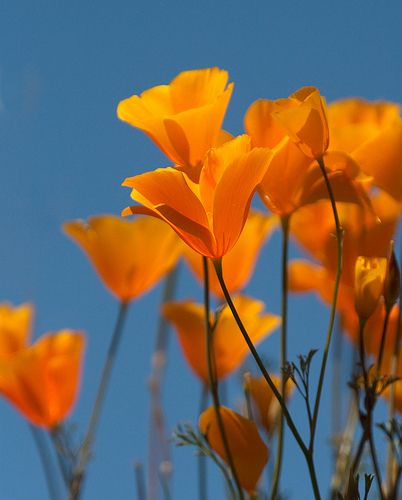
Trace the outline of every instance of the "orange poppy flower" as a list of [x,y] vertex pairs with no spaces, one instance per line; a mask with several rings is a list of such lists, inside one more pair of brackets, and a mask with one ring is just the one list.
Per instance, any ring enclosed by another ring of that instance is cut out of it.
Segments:
[[[256,211],[250,211],[249,215],[239,239],[231,251],[226,254],[222,259],[223,274],[225,278],[225,282],[228,289],[231,294],[239,291],[246,286],[252,274],[260,250],[266,238],[270,236],[278,224],[278,219],[273,216],[268,216]],[[204,278],[202,259],[199,254],[195,252],[188,247],[185,246],[184,255],[191,269],[200,282],[203,284]],[[208,261],[209,271],[209,281],[210,289],[218,298],[223,298],[224,296],[211,261]]]
[[268,167],[272,154],[268,148],[251,148],[249,137],[243,135],[209,151],[201,170],[199,184],[195,184],[184,173],[172,168],[164,168],[126,179],[122,185],[132,188],[131,197],[145,207],[133,206],[123,211],[123,215],[134,213],[145,213],[162,219],[168,223],[191,248],[200,254],[210,258],[217,259],[228,253],[237,241],[246,221],[252,196],[257,186],[261,181]]
[[0,306],[0,360],[4,360],[12,357],[20,350],[27,346],[30,338],[33,310],[31,304],[24,304],[18,307],[14,307],[7,303],[2,303]]
[[359,256],[356,261],[355,268],[355,309],[360,319],[367,320],[373,313],[379,301],[383,291],[387,268],[387,259],[385,258]]
[[[256,409],[258,413],[257,420],[265,429],[269,435],[274,431],[280,412],[280,406],[277,400],[264,377],[254,377],[249,374],[246,374],[244,384],[251,397]],[[295,387],[293,382],[289,379],[288,379],[285,386],[285,399],[288,399],[292,393]],[[279,391],[281,385],[281,381],[279,377],[275,375],[270,375],[272,380]]]
[[117,298],[124,302],[128,302],[142,294],[155,285],[157,281],[175,265],[180,254],[182,245],[174,232],[164,223],[153,218],[145,217],[138,218],[132,221],[109,215],[90,217],[88,223],[79,220],[68,222],[63,225],[64,231],[85,251],[105,285]]
[[400,167],[402,160],[402,121],[400,117],[400,109],[397,104],[386,102],[371,102],[356,98],[352,98],[334,102],[328,106],[328,118],[331,138],[330,145],[331,149],[337,149],[345,151],[357,162],[364,173],[372,177],[375,184],[386,191],[398,201],[402,201],[402,177],[400,173]]
[[215,67],[206,69],[186,71],[181,73],[173,79],[170,85],[163,85],[152,88],[144,92],[139,96],[133,96],[120,102],[116,113],[120,119],[144,131],[171,160],[178,165],[196,182],[201,163],[209,149],[218,145],[222,123],[232,93],[233,83],[227,86],[228,76],[227,72]]
[[[180,345],[186,360],[196,375],[206,384],[208,383],[208,375],[206,345],[204,311],[204,306],[190,301],[184,302],[170,302],[163,305],[163,314],[175,327]],[[217,378],[222,379],[238,368],[249,353],[248,347],[243,338],[227,304],[220,310],[214,330],[213,343],[213,350],[215,361]],[[261,341],[273,332],[280,325],[280,317],[270,314],[262,314],[264,307],[264,303],[244,296],[235,296],[234,303],[236,308],[254,345]],[[211,313],[211,323],[213,324],[214,319]]]
[[33,424],[50,429],[63,420],[71,410],[77,396],[80,374],[81,359],[83,354],[84,340],[84,335],[68,330],[63,330],[53,334],[48,334],[42,337],[34,344],[29,347],[20,350],[11,358],[0,361],[0,393],[7,399]]
[[[312,161],[312,157],[300,149],[287,134],[287,130],[275,121],[276,101],[258,100],[250,106],[245,116],[245,128],[251,139],[253,146],[273,148],[273,156],[268,169],[259,187],[259,193],[262,200],[269,210],[281,216],[292,214],[298,208],[324,198],[328,198],[328,191],[320,168],[316,161]],[[343,152],[330,152],[325,155],[325,166],[336,200],[360,203],[365,199],[364,191],[355,181],[359,173],[359,166]]]
[[273,111],[273,116],[285,129],[292,140],[301,150],[305,155],[313,159],[318,159],[327,151],[329,142],[329,135],[325,100],[321,96],[318,90],[314,87],[302,87],[289,97],[275,101],[275,105]]
[[[265,444],[259,435],[256,424],[245,418],[227,407],[221,406],[220,411],[234,465],[241,485],[246,491],[251,492],[255,491],[260,477],[268,459],[268,450]],[[199,426],[200,432],[204,435],[210,446],[225,462],[228,462],[218,425],[215,411],[213,407],[210,407],[202,413],[199,419]]]

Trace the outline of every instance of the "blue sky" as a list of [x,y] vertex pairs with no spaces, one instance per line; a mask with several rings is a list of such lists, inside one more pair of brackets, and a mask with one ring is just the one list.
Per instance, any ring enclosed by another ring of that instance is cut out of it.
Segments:
[[[183,69],[217,66],[228,70],[235,87],[224,127],[235,135],[243,131],[243,114],[254,99],[285,97],[302,85],[315,84],[329,101],[348,96],[402,102],[402,47],[400,33],[402,22],[402,3],[398,0],[377,1],[321,0],[256,1],[132,0],[85,2],[14,0],[0,6],[0,167],[2,173],[0,223],[0,298],[18,304],[29,300],[36,305],[35,335],[67,327],[83,329],[89,335],[80,400],[70,420],[85,428],[102,362],[115,319],[117,304],[101,285],[82,253],[61,233],[60,226],[66,220],[102,213],[117,213],[130,202],[128,189],[119,186],[124,178],[169,163],[144,135],[116,119],[116,105],[121,99],[155,85],[168,82]],[[155,329],[157,305],[161,292],[160,286],[133,304],[111,384],[85,491],[85,499],[135,498],[132,460],[146,460],[149,402],[147,387]],[[0,497],[5,500],[46,499],[45,484],[33,443],[25,422],[5,403],[0,401]],[[187,369],[172,336],[164,398],[168,428],[182,420],[196,421],[199,389],[196,380]],[[296,297],[290,301],[290,358],[321,345],[328,312],[311,298]],[[264,250],[259,265],[261,270],[246,290],[250,295],[267,300],[267,309],[278,313],[279,238],[277,234]],[[174,449],[173,499],[188,499],[196,496],[196,463],[191,450]],[[294,498],[310,498],[305,462],[290,438],[284,473],[285,490]],[[322,468],[321,485],[329,483],[328,410],[324,410],[320,422],[317,462]],[[180,275],[179,297],[201,299],[201,292],[184,268]],[[277,360],[277,339],[271,339],[262,347],[267,358]],[[234,395],[238,394],[235,375],[228,386]],[[293,412],[302,414],[302,404],[294,401]],[[323,406],[328,406],[329,398],[326,390]],[[213,474],[212,484],[222,487]],[[296,319],[302,313],[303,323]]]

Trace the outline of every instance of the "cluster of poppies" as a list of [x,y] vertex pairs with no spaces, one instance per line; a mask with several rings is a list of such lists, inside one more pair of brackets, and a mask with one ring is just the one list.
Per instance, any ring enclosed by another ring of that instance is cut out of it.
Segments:
[[[289,233],[311,259],[287,262],[284,287],[294,292],[313,292],[337,311],[342,329],[354,344],[363,348],[363,361],[370,356],[376,363],[380,356],[381,374],[402,375],[398,300],[400,280],[392,248],[398,226],[402,200],[402,121],[398,105],[386,102],[370,102],[355,98],[327,104],[315,87],[303,87],[289,97],[275,100],[259,99],[250,106],[244,117],[245,134],[235,137],[221,128],[233,88],[226,71],[213,68],[181,72],[169,85],[161,85],[119,102],[117,117],[144,132],[161,149],[172,165],[127,178],[122,185],[131,188],[131,198],[138,203],[123,210],[123,215],[139,215],[133,220],[112,216],[96,216],[86,221],[67,222],[63,229],[86,252],[106,287],[125,305],[148,290],[183,257],[196,277],[216,299],[217,311],[209,312],[209,305],[185,301],[169,301],[162,305],[161,314],[174,327],[185,358],[202,383],[211,389],[240,366],[250,351],[241,328],[254,346],[281,325],[281,317],[264,312],[264,303],[241,294],[252,274],[262,245],[274,230],[281,226],[285,237]],[[75,398],[83,340],[80,333],[66,332],[46,336],[30,347],[26,344],[30,312],[28,305],[15,309],[0,307],[0,391],[33,423],[50,428],[64,419]],[[200,414],[199,428],[212,450],[228,465],[241,488],[253,495],[269,455],[266,442],[277,426],[283,405],[294,389],[293,381],[271,373],[272,386],[267,384],[266,377],[245,376],[245,387],[255,413],[253,417],[216,404]],[[394,409],[402,412],[402,382],[396,381],[382,394],[392,398]],[[265,214],[249,208],[256,192],[269,212]],[[265,441],[260,435],[261,428],[267,432]],[[208,334],[213,339],[208,353]]]

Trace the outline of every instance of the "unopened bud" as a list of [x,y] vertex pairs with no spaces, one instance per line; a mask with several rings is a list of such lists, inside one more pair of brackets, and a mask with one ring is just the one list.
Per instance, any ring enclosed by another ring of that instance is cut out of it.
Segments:
[[383,258],[359,256],[356,261],[355,268],[355,308],[358,315],[361,320],[366,320],[374,313],[382,293],[383,289],[387,266],[387,259]]
[[389,312],[396,303],[399,297],[400,293],[400,272],[393,248],[393,243],[390,257],[388,261],[387,270],[384,285],[384,290],[383,292],[386,310]]

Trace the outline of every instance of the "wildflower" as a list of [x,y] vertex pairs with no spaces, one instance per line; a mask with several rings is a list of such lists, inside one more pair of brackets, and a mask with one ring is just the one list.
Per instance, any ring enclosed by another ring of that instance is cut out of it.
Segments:
[[257,186],[261,182],[271,159],[271,151],[266,148],[251,148],[249,138],[243,135],[209,151],[201,170],[199,184],[195,184],[184,173],[172,168],[164,168],[126,179],[122,185],[132,188],[131,197],[145,207],[132,206],[123,211],[123,215],[134,213],[145,213],[161,219],[168,223],[187,244],[198,253],[213,259],[217,259],[228,253],[238,240],[247,218],[252,196]]
[[[184,302],[170,302],[163,305],[163,314],[175,327],[180,345],[186,359],[194,373],[206,384],[208,383],[208,371],[206,345],[204,310],[203,305],[188,301]],[[213,353],[217,379],[222,379],[238,368],[249,353],[247,345],[243,338],[227,304],[219,311],[215,324],[212,314],[210,319],[213,329]],[[280,325],[280,317],[270,314],[263,314],[264,303],[244,296],[236,296],[234,300],[235,307],[241,317],[250,337],[254,344],[261,341],[273,332]]]
[[7,303],[2,303],[0,306],[0,360],[5,360],[15,355],[20,350],[27,346],[28,344],[31,333],[31,325],[33,312],[31,304],[24,304],[18,307],[14,307]]
[[[255,423],[248,420],[227,407],[221,406],[220,411],[231,454],[233,459],[234,464],[241,486],[249,492],[256,491],[257,483],[268,459],[268,450],[259,434]],[[199,419],[199,427],[200,431],[205,437],[212,449],[226,462],[228,461],[223,444],[217,421],[214,407],[210,407],[202,413]]]
[[120,102],[117,111],[118,117],[133,126],[143,130],[172,161],[180,166],[195,182],[199,174],[200,166],[208,150],[218,145],[220,140],[222,123],[232,92],[233,84],[227,85],[228,73],[214,66],[214,68],[186,71],[181,73],[173,79],[170,85],[161,85],[150,89],[144,92],[139,96],[133,96]]
[[0,360],[0,393],[22,413],[33,424],[50,429],[65,419],[67,415],[71,410],[76,398],[79,384],[81,360],[84,346],[84,335],[68,330],[62,330],[53,334],[44,335],[35,343],[28,347],[21,349],[12,357]]
[[124,302],[128,302],[144,293],[175,265],[181,251],[181,243],[174,232],[164,223],[154,218],[146,217],[141,217],[131,221],[108,215],[89,218],[88,223],[78,220],[65,223],[63,229],[86,253],[107,288],[119,299]]

